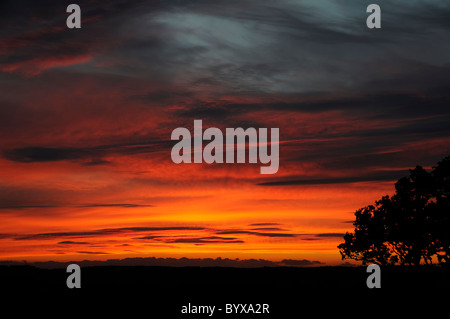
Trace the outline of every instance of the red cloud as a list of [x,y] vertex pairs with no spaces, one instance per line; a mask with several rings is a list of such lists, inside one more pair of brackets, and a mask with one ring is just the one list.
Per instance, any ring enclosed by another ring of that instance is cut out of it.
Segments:
[[72,56],[68,55],[62,55],[58,57],[44,57],[36,58],[29,60],[12,63],[5,66],[1,67],[1,71],[9,73],[18,72],[26,76],[33,76],[38,75],[45,70],[50,69],[56,67],[72,65],[87,62],[91,60],[93,56],[87,55]]

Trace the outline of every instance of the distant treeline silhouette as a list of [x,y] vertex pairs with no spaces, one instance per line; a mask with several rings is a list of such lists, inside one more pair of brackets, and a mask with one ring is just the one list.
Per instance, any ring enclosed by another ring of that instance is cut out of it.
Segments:
[[422,262],[429,264],[437,263],[450,265],[450,155],[441,161],[429,172],[419,166],[411,170],[409,176],[399,179],[395,185],[395,194],[391,196],[384,196],[374,204],[355,211],[356,218],[353,224],[355,228],[354,233],[345,233],[344,242],[338,246],[343,259],[348,258],[368,263],[377,263],[381,265],[391,265],[395,264],[410,265],[418,265]]
[[286,266],[290,267],[319,266],[323,264],[318,261],[303,259],[284,259],[280,261],[273,261],[262,259],[249,259],[211,258],[189,258],[185,257],[177,258],[166,257],[166,258],[158,257],[133,257],[135,258],[111,259],[101,261],[97,260],[90,260],[61,262],[49,261],[28,263],[25,261],[21,262],[17,261],[0,261],[0,266],[30,266],[51,269],[66,268],[68,264],[75,263],[82,267],[109,266],[145,266],[168,267],[222,267],[245,268],[274,267],[281,267]]

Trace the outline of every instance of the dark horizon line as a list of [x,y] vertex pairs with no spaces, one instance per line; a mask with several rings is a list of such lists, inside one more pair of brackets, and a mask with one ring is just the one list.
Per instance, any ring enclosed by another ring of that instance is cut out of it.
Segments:
[[[82,267],[109,266],[145,266],[168,267],[208,267],[241,268],[283,267],[299,267],[322,266],[327,265],[321,261],[302,259],[283,259],[279,261],[274,261],[263,259],[244,259],[234,258],[236,259],[218,257],[214,258],[204,257],[206,258],[194,258],[182,257],[178,258],[172,257],[128,257],[121,259],[93,260],[69,261],[39,261],[29,262],[25,260],[21,261],[13,260],[4,260],[0,261],[0,266],[33,266],[38,268],[53,269],[65,268],[70,264],[75,263]],[[342,266],[354,266],[349,263],[343,263]]]

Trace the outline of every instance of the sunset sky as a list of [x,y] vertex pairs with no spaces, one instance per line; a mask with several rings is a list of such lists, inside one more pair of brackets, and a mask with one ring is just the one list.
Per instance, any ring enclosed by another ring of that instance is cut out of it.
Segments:
[[[346,231],[353,231],[354,211],[394,191],[394,182],[418,164],[430,168],[450,153],[450,3],[446,1],[380,1],[383,28],[371,30],[366,27],[366,6],[374,1],[261,1],[251,0],[203,1],[77,1],[82,11],[82,29],[66,28],[66,6],[74,1],[29,1],[1,1],[0,13],[0,260],[54,261],[118,259],[128,257],[248,258],[311,260],[334,266],[342,262],[337,247]],[[280,168],[275,175],[261,175],[259,164],[174,164],[171,159],[171,132],[178,127],[192,128],[195,119],[203,120],[203,128],[280,128]]]

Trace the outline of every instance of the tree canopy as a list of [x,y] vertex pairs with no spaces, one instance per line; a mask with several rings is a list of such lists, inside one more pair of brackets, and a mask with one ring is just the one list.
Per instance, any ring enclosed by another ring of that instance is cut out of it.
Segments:
[[421,263],[437,263],[450,265],[450,155],[441,161],[429,172],[420,166],[410,170],[410,176],[399,179],[395,185],[395,194],[391,196],[384,196],[373,204],[355,211],[354,232],[344,234],[344,243],[338,246],[343,259],[348,258],[368,263],[377,263],[383,265],[399,264],[406,265],[417,265]]

